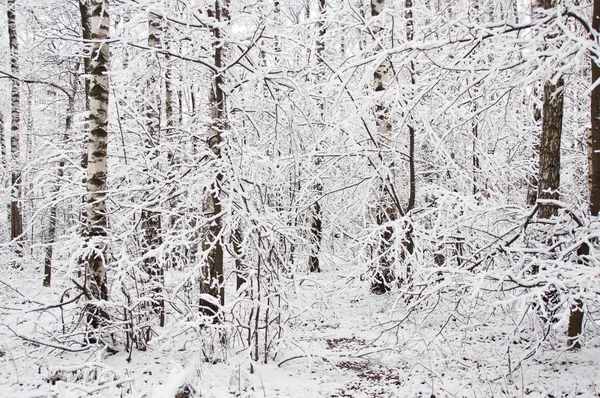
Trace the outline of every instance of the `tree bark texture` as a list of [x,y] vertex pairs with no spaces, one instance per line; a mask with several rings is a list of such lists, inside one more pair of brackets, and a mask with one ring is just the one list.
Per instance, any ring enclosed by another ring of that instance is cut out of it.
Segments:
[[[538,185],[538,200],[559,200],[558,190],[560,185],[560,149],[562,129],[564,94],[563,89],[565,84],[561,76],[556,83],[546,82],[544,89],[543,120],[543,124],[540,145],[539,172]],[[558,206],[551,204],[540,204],[539,215],[542,218],[549,218],[556,215],[558,210]]]
[[90,72],[90,45],[89,43],[91,39],[91,25],[89,5],[89,0],[79,0],[79,7],[82,32],[82,38],[84,42],[83,46],[84,52],[83,61],[85,78],[85,109],[88,113],[90,109],[90,100],[89,95],[90,87],[90,81],[88,76]]
[[[391,283],[396,279],[392,268],[394,263],[392,254],[393,236],[394,232],[392,227],[388,225],[384,229],[381,235],[378,251],[378,262],[371,285],[371,291],[376,294],[382,294],[390,290]],[[384,187],[391,184],[393,180],[389,174],[393,166],[393,160],[389,160],[385,165],[386,174],[382,176],[382,187],[380,191],[379,206],[377,220],[377,225],[383,225],[396,219],[396,214],[392,200],[386,192]],[[379,102],[375,107],[376,124],[379,141],[389,140],[392,130],[392,125],[389,118],[390,111],[387,106]],[[390,83],[390,75],[392,66],[390,61],[387,57],[374,73],[374,91],[380,95],[387,89]],[[385,0],[371,0],[371,16],[375,18],[380,16],[385,6]],[[373,31],[377,38],[381,38],[381,21],[377,21]],[[380,154],[383,160],[387,159],[382,152],[382,148],[380,144]],[[384,44],[380,42],[381,47]]]
[[[205,315],[214,317],[214,321],[219,321],[219,306],[224,306],[225,302],[224,279],[224,267],[222,233],[222,209],[221,200],[223,176],[219,170],[213,185],[208,191],[204,207],[205,215],[211,220],[206,230],[203,245],[204,249],[208,250],[207,263],[203,270],[200,285],[200,291],[203,296],[200,300],[200,310]],[[224,77],[220,74],[214,74],[212,88],[210,96],[210,115],[213,122],[207,133],[207,143],[214,156],[215,160],[220,161],[222,157],[221,151],[222,133],[227,129],[227,119],[225,105],[225,94],[222,88]],[[214,44],[214,62],[217,69],[221,68],[224,64],[225,46],[222,40],[224,36],[222,29],[217,26],[213,28]],[[228,2],[224,0],[215,0],[213,15],[216,21],[229,22]],[[207,295],[213,298],[208,299]]]
[[[563,110],[564,98],[564,82],[562,76],[558,76],[555,80],[557,82],[546,81],[544,85],[544,99],[542,111],[542,131],[540,139],[538,181],[538,200],[557,200],[559,197],[558,192],[560,181],[560,148],[562,129]],[[557,206],[552,204],[540,204],[539,215],[542,218],[549,218],[556,215],[558,211]],[[556,6],[556,0],[536,0],[537,7],[546,10],[550,10]]]
[[[87,237],[91,251],[87,259],[88,269],[88,287],[93,299],[100,300],[108,300],[106,277],[106,263],[107,249],[106,245],[107,227],[106,198],[108,114],[109,96],[109,78],[108,74],[109,60],[109,46],[106,41],[109,33],[109,0],[91,0],[90,6],[92,31],[91,35],[93,42],[91,52],[90,75],[90,107],[87,166],[87,204],[86,208],[87,224]],[[98,326],[97,319],[98,312],[93,307],[92,312],[92,326]]]
[[[23,238],[23,225],[21,209],[22,189],[22,181],[20,159],[20,121],[21,117],[20,106],[20,81],[17,79],[11,79],[11,135],[10,144],[11,152],[11,182],[12,186],[10,212],[11,228],[11,240],[16,240],[21,241]],[[10,59],[11,73],[15,76],[19,76],[19,51],[16,20],[16,4],[15,0],[8,0],[7,7],[7,20],[9,39]],[[19,245],[23,244],[19,241]]]

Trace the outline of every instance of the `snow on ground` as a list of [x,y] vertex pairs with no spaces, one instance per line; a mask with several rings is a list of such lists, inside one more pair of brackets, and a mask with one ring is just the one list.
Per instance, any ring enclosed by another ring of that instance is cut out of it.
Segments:
[[[365,283],[332,270],[295,279],[297,293],[289,304],[301,310],[288,324],[286,346],[266,363],[254,363],[251,374],[247,351],[229,353],[226,361],[205,362],[202,358],[197,330],[167,325],[145,351],[134,351],[129,362],[127,352],[111,354],[102,349],[68,352],[47,347],[16,337],[15,333],[28,337],[57,335],[60,322],[60,311],[52,310],[42,312],[33,310],[62,301],[65,288],[42,288],[40,278],[27,279],[25,271],[12,270],[5,273],[0,287],[0,397],[174,397],[182,385],[188,385],[189,396],[208,397],[408,397],[600,397],[600,348],[597,340],[588,341],[586,347],[578,352],[559,351],[551,338],[540,343],[537,351],[527,359],[537,345],[524,321],[521,330],[516,329],[510,311],[485,312],[471,309],[468,304],[441,301],[428,307],[427,312],[407,314],[406,304],[392,295],[372,296]],[[74,345],[70,349],[78,350],[83,347]]]

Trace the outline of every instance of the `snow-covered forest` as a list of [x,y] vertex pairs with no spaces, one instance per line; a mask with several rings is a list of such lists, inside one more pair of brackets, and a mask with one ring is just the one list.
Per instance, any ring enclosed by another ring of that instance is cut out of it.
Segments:
[[600,397],[600,0],[3,0],[0,6],[0,176],[0,396],[5,397],[525,397]]

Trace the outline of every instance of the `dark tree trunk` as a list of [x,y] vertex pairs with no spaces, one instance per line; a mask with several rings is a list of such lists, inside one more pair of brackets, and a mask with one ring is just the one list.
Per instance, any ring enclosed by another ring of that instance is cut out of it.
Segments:
[[[538,200],[559,200],[558,190],[560,185],[560,149],[562,129],[564,94],[563,89],[565,84],[561,76],[555,84],[547,82],[544,87],[543,124],[540,145],[539,174],[538,189]],[[542,218],[548,218],[557,215],[558,208],[555,204],[541,203],[538,215]]]
[[[590,210],[592,215],[597,216],[600,211],[600,86],[595,86],[591,94],[591,128],[588,145],[589,177],[590,203]],[[594,0],[592,24],[593,31],[597,33],[600,32],[600,0]],[[591,64],[592,84],[597,83],[600,78],[600,67],[597,60],[592,57]]]
[[[320,272],[321,270],[319,259],[319,254],[321,250],[322,236],[322,228],[321,205],[317,199],[312,208],[310,233],[311,235],[311,254],[309,258],[309,268],[310,272]],[[323,60],[325,48],[325,43],[324,39],[326,32],[326,28],[324,24],[326,0],[319,0],[319,6],[320,18],[317,24],[319,33],[316,45],[317,59],[317,64],[320,70],[323,64]],[[314,187],[316,194],[321,196],[323,189],[322,184],[318,183]],[[321,119],[324,119],[324,103],[320,103]],[[318,166],[320,162],[319,157],[315,161],[315,165]]]
[[[595,86],[591,93],[591,108],[590,113],[591,123],[591,127],[588,138],[588,165],[589,169],[588,182],[590,194],[590,212],[593,217],[597,217],[600,212],[600,87]],[[576,298],[571,306],[571,310],[568,329],[568,341],[571,348],[576,349],[580,348],[581,344],[579,338],[582,332],[583,320],[583,303],[580,298]],[[592,25],[593,32],[597,34],[600,32],[600,0],[594,0],[593,4]],[[592,85],[596,84],[600,78],[600,67],[594,57],[591,57],[591,65]],[[585,263],[585,256],[589,255],[590,247],[585,243],[578,248],[578,255],[580,259],[580,263]]]
[[[220,322],[219,312],[225,303],[224,278],[224,260],[223,256],[221,188],[223,183],[223,175],[219,170],[213,185],[208,192],[205,202],[205,215],[213,220],[207,228],[203,244],[205,250],[208,250],[207,263],[203,269],[200,290],[201,294],[211,296],[212,299],[200,298],[200,310],[204,315],[211,316],[215,322]],[[213,123],[208,132],[207,143],[216,160],[222,160],[221,148],[223,131],[227,130],[227,118],[225,104],[225,94],[222,87],[223,83],[223,78],[221,74],[214,74],[210,99],[210,112]],[[214,62],[217,69],[222,67],[224,63],[224,46],[220,41],[224,36],[221,28],[215,26],[213,33],[215,39],[214,54]],[[229,22],[228,2],[224,0],[216,0],[212,16],[216,21]]]

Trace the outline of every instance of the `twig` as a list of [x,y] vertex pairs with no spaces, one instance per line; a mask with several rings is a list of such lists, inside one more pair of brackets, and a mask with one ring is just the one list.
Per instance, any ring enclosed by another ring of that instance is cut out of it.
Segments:
[[5,282],[4,283],[1,279],[0,282],[1,283],[18,294],[23,297],[26,297],[23,294],[16,289],[11,286]]
[[79,349],[75,349],[68,347],[60,345],[40,341],[30,338],[24,336],[19,334],[13,330],[9,325],[3,325],[7,328],[17,337],[21,339],[32,343],[49,347],[65,351],[72,352],[81,352],[89,350],[90,346]]
[[79,294],[79,295],[72,299],[68,301],[55,304],[40,308],[32,309],[26,312],[31,312],[44,311],[55,308],[58,308],[68,304],[70,304],[76,301],[82,296],[84,295],[84,292],[83,292]]

